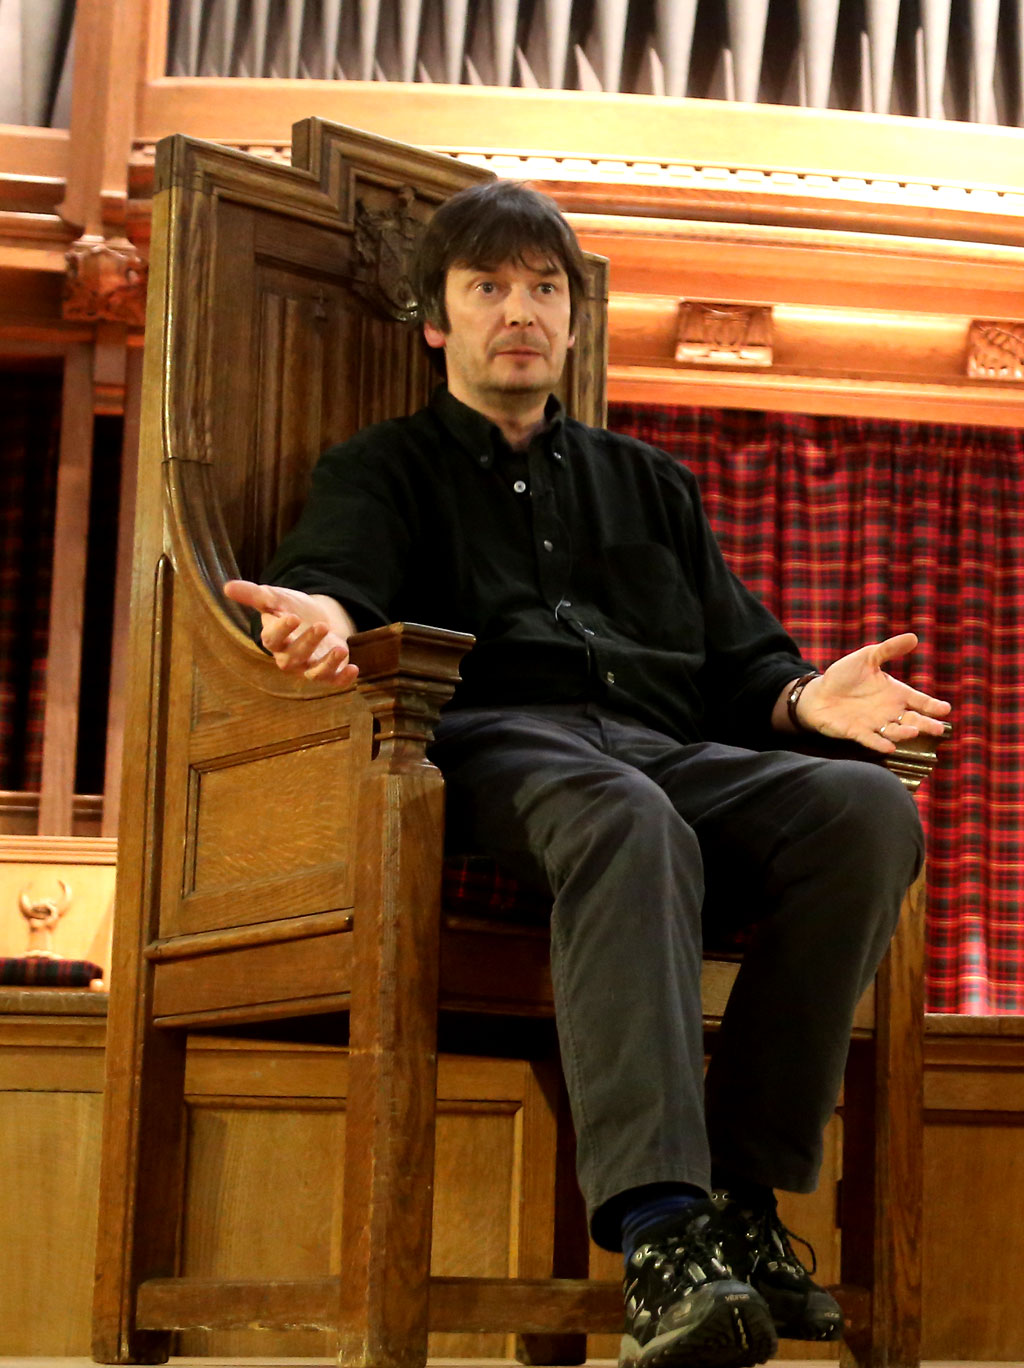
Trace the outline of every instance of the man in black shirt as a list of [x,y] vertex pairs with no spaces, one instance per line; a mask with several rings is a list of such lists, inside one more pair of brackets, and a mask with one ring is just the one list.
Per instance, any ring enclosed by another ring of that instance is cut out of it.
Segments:
[[[395,620],[421,620],[477,636],[430,752],[446,777],[450,826],[552,899],[551,952],[560,1046],[578,1135],[578,1169],[596,1241],[626,1253],[625,1364],[752,1365],[773,1354],[777,1335],[830,1340],[842,1333],[839,1307],[798,1262],[775,1212],[774,1188],[809,1192],[818,1178],[822,1132],[838,1094],[856,1001],[873,976],[923,853],[914,803],[883,766],[812,758],[785,749],[786,733],[817,732],[885,753],[919,733],[939,735],[949,706],[890,677],[883,667],[915,647],[912,633],[859,649],[818,673],[772,616],[727,569],[704,516],[694,478],[661,451],[570,420],[549,393],[561,375],[583,286],[583,263],[572,231],[550,201],[521,186],[501,181],[462,192],[437,210],[418,251],[415,273],[427,344],[443,352],[448,383],[421,414],[372,427],[322,457],[306,509],[259,584],[234,581],[225,592],[260,613],[262,642],[282,669],[344,684],[356,675],[345,644],[353,632]],[[757,917],[705,1086],[700,1001],[701,927],[745,924]]]

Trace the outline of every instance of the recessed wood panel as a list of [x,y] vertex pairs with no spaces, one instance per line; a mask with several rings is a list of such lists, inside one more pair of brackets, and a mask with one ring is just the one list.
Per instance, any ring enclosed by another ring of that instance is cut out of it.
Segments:
[[[348,872],[347,854],[352,842],[350,790],[340,781],[344,776],[344,759],[337,750],[348,743],[335,741],[194,772],[193,832],[194,856],[186,894],[211,894],[326,866]],[[351,880],[345,876],[336,907],[351,904]],[[288,814],[288,841],[279,840],[284,813]]]
[[[344,1150],[344,1112],[338,1104],[322,1108],[225,1105],[190,1107],[189,1152],[182,1271],[187,1276],[295,1278],[339,1271],[329,1266],[331,1248],[336,1246],[341,1210],[341,1167]],[[262,1356],[269,1353],[324,1356],[332,1353],[331,1335],[314,1331],[196,1331],[179,1334],[177,1352],[184,1355]]]
[[221,201],[217,203],[219,252],[215,268],[239,306],[214,320],[204,364],[220,397],[211,410],[215,429],[205,438],[225,528],[242,574],[257,577],[283,533],[294,524],[307,494],[311,470],[324,446],[344,439],[369,423],[415,410],[425,402],[432,384],[430,368],[415,330],[393,320],[369,315],[357,292],[361,267],[350,228],[317,229],[251,208]]
[[1019,1363],[1024,1361],[1024,1319],[1020,1314],[1020,1271],[1024,1265],[1024,1226],[1017,1217],[1024,1183],[1024,1117],[997,1116],[972,1125],[962,1116],[943,1124],[933,1119],[926,1128],[924,1154],[925,1166],[923,1356],[929,1359],[987,1359]]
[[[4,1176],[4,1201],[0,1206],[0,1259],[4,1279],[0,1307],[0,1354],[87,1356],[101,1111],[103,1021],[5,1015],[0,1020],[0,1171]],[[241,1259],[250,1270],[267,1255],[276,1270],[288,1259],[322,1277],[336,1218],[333,1167],[342,1158],[345,1053],[320,1046],[198,1038],[190,1049],[188,1095],[202,1106],[201,1143],[193,1144],[188,1221],[193,1259]],[[1016,1270],[1024,1263],[1024,1235],[1011,1216],[1024,1200],[1024,1113],[1019,1092],[1013,1087],[993,1113],[931,1113],[925,1117],[924,1347],[927,1360],[1024,1361],[1024,1344],[1017,1308]],[[506,1137],[516,1128],[522,1066],[510,1060],[440,1060],[438,1090],[443,1100],[436,1164],[439,1273],[466,1272],[464,1260],[478,1260],[486,1273],[500,1272],[499,1245],[514,1240],[504,1215]],[[1008,1080],[1021,1047],[1016,1040],[929,1037],[928,1070],[946,1101],[957,1095],[956,1079],[988,1071]],[[835,1276],[836,1232],[831,1225],[841,1128],[834,1121],[827,1132],[825,1172],[818,1194],[782,1200],[783,1219],[814,1244],[824,1281]],[[309,1352],[326,1357],[330,1348],[303,1350],[266,1331],[247,1352],[265,1355]],[[594,1251],[592,1274],[616,1279],[622,1266],[618,1256]],[[790,1345],[781,1356],[826,1359],[828,1346]],[[591,1358],[617,1354],[616,1338],[591,1339]],[[993,1257],[964,1259],[965,1241]],[[306,1214],[321,1249],[307,1248]],[[266,1205],[285,1214],[278,1223],[266,1219]],[[507,1358],[500,1335],[488,1352]],[[1000,1022],[992,1018],[974,1024],[997,1032]],[[482,1348],[449,1351],[483,1359]],[[215,1247],[222,1234],[231,1246],[223,1255]],[[968,1089],[958,1100],[967,1105],[976,1094]],[[269,1137],[257,1134],[269,1119]]]
[[[345,1111],[337,1100],[316,1107],[241,1099],[214,1101],[190,1109],[189,1168],[182,1270],[188,1276],[296,1278],[340,1273],[331,1251],[336,1249],[341,1212],[341,1172],[345,1139]],[[517,1126],[515,1102],[493,1103],[454,1102],[443,1105],[439,1120],[435,1166],[435,1199],[438,1211],[432,1263],[434,1274],[452,1276],[503,1276],[508,1273],[511,1230],[511,1199]],[[177,1352],[186,1355],[249,1356],[327,1356],[335,1351],[327,1331],[196,1331],[179,1334]],[[505,1335],[432,1335],[430,1355],[479,1358],[508,1356]]]
[[0,1228],[0,1348],[3,1355],[82,1355],[88,1353],[88,1325],[93,1284],[98,1196],[96,1184],[99,1162],[102,1097],[97,1093],[67,1092],[4,1091],[0,1093],[0,1172],[3,1176],[2,1224]]
[[[451,1103],[440,1106],[435,1152],[435,1209],[431,1269],[435,1276],[501,1277],[510,1275],[513,1185],[518,1126],[515,1104]],[[498,1334],[434,1334],[429,1337],[428,1352],[435,1357],[501,1358],[510,1355],[509,1337]]]

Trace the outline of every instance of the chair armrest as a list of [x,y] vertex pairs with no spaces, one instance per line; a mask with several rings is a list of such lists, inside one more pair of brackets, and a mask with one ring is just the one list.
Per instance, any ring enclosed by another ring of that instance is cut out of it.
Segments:
[[785,740],[785,749],[825,758],[850,759],[883,765],[896,775],[911,792],[915,791],[934,768],[938,760],[938,748],[952,733],[952,725],[946,722],[942,736],[936,737],[922,735],[898,744],[894,752],[887,754],[875,752],[855,742],[838,740],[821,735],[792,737]]
[[412,768],[425,763],[425,753],[443,705],[450,699],[459,680],[459,664],[474,642],[472,635],[416,624],[396,623],[354,635],[349,642],[352,661],[360,668],[355,687],[366,700],[374,716],[375,752],[397,769]]

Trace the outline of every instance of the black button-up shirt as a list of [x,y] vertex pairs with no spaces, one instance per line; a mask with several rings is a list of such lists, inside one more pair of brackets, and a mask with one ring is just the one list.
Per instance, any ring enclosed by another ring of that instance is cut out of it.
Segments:
[[440,388],[427,408],[412,416],[375,425],[325,452],[314,473],[308,505],[265,572],[265,581],[337,598],[362,630],[393,621],[419,622],[474,634],[478,642],[462,663],[463,680],[449,706],[508,705],[588,699],[632,716],[685,742],[716,735],[739,741],[763,738],[774,702],[786,683],[811,668],[773,616],[729,571],[707,523],[693,474],[655,447],[568,419],[552,398],[545,427],[524,450],[513,451],[496,425]]

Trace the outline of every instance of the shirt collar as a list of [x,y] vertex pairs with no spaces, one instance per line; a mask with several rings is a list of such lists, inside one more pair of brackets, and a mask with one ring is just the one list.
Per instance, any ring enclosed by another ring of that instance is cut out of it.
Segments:
[[[441,384],[433,393],[429,405],[439,420],[476,461],[482,456],[497,458],[510,454],[512,450],[500,428],[484,415],[451,395],[446,385]],[[548,397],[544,411],[545,425],[537,435],[552,438],[561,432],[564,422],[564,409],[557,397],[553,394]]]

